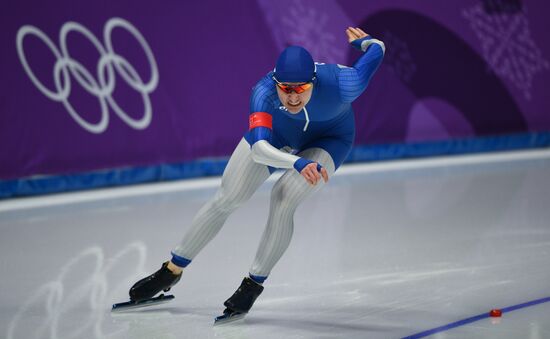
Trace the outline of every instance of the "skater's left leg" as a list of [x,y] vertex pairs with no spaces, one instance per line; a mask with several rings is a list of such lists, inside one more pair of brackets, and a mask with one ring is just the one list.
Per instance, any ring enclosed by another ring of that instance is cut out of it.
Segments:
[[[322,179],[314,186],[310,184],[296,171],[292,169],[287,171],[276,183],[272,190],[269,217],[254,261],[250,270],[250,276],[257,282],[262,283],[282,256],[288,247],[293,233],[294,225],[293,218],[296,210],[300,203],[312,194],[320,190],[326,184]],[[322,148],[311,148],[299,153],[299,156],[306,158],[319,163],[326,169],[330,177],[335,173],[335,164],[330,154]]]
[[[224,312],[224,316],[217,318],[222,320],[230,318],[235,314],[247,313],[256,299],[263,290],[263,282],[289,245],[293,231],[293,218],[295,210],[302,201],[313,193],[321,189],[325,183],[320,179],[316,185],[311,185],[296,170],[292,169],[286,171],[283,175],[275,184],[272,190],[269,217],[255,260],[250,271],[250,277],[245,277],[239,288],[224,304],[227,308]],[[335,166],[330,154],[321,148],[311,148],[299,153],[300,156],[319,163],[326,169],[330,177],[335,171]]]

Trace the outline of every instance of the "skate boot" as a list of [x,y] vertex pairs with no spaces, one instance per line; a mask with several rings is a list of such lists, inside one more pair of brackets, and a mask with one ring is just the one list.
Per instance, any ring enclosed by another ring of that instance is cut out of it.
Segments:
[[180,280],[182,274],[176,275],[174,274],[167,268],[168,262],[165,262],[159,270],[147,277],[140,280],[133,285],[129,292],[131,302],[137,302],[151,298],[161,291],[166,292]]
[[245,277],[237,290],[229,299],[225,301],[224,305],[226,308],[221,316],[217,317],[215,320],[215,324],[226,323],[243,318],[251,308],[257,298],[263,291],[264,287],[254,281],[250,277]]

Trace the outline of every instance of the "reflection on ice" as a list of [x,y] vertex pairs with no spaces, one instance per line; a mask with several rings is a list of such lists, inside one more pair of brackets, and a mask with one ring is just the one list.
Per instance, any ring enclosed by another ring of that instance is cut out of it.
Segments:
[[[6,337],[10,339],[21,338],[80,338],[91,333],[97,338],[105,338],[108,334],[103,332],[102,325],[103,317],[115,293],[121,288],[128,289],[128,280],[131,281],[144,274],[144,267],[146,255],[146,247],[141,241],[127,245],[111,258],[105,259],[103,249],[98,246],[90,247],[75,255],[60,269],[58,277],[53,281],[47,282],[27,299],[15,315],[9,325]],[[125,279],[114,280],[110,278],[117,270],[126,271],[129,266],[132,270]],[[68,323],[70,313],[84,311],[86,315]],[[28,326],[28,318],[36,317],[36,313],[40,315],[40,325]],[[66,287],[75,285],[70,289]]]

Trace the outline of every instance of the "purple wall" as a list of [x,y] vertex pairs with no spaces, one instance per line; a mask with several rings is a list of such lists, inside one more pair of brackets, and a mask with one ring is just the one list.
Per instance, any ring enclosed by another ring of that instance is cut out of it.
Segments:
[[[348,46],[344,30],[348,25],[359,26],[386,43],[387,53],[383,64],[364,95],[354,104],[358,125],[356,144],[400,143],[545,131],[550,131],[550,102],[546,94],[550,85],[550,41],[546,35],[550,28],[545,15],[550,7],[546,1],[493,0],[413,1],[408,0],[284,1],[164,1],[160,3],[137,1],[33,1],[25,0],[12,3],[0,13],[2,50],[0,61],[0,181],[38,175],[67,174],[106,169],[183,162],[206,157],[228,156],[247,127],[249,91],[257,80],[272,68],[279,51],[289,44],[300,44],[309,49],[317,61],[351,64],[359,54]],[[114,24],[106,37],[103,31]]]

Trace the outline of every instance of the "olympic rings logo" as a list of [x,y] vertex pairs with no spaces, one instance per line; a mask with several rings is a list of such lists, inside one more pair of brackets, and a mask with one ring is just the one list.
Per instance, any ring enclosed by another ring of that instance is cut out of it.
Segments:
[[[82,127],[92,133],[101,133],[105,131],[108,125],[109,117],[109,106],[126,124],[135,129],[144,129],[149,126],[152,116],[152,109],[149,94],[155,90],[158,84],[159,78],[157,65],[150,47],[139,31],[129,22],[121,18],[112,18],[105,24],[103,33],[104,45],[84,26],[76,22],[66,22],[61,28],[59,37],[60,51],[48,36],[38,28],[30,25],[25,25],[18,30],[16,41],[19,58],[27,74],[37,88],[47,97],[55,101],[62,102],[64,106],[73,119]],[[53,75],[55,91],[49,89],[40,82],[28,64],[23,45],[24,38],[28,35],[34,35],[46,44],[57,59],[53,69]],[[151,77],[148,82],[144,82],[134,67],[123,57],[115,52],[111,38],[112,31],[117,27],[124,28],[138,41],[144,51],[149,64]],[[80,63],[71,57],[67,45],[67,35],[72,31],[80,33],[92,43],[98,51],[100,55],[97,67],[97,79]],[[89,93],[97,97],[101,107],[101,120],[97,123],[92,123],[82,118],[75,110],[68,100],[71,90],[71,76]],[[139,119],[132,118],[120,107],[112,97],[115,86],[115,78],[114,69],[130,87],[141,94],[144,106],[143,116]]]

